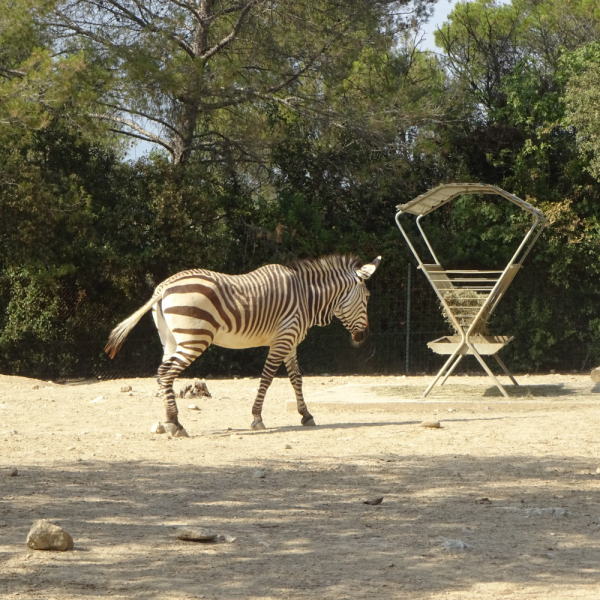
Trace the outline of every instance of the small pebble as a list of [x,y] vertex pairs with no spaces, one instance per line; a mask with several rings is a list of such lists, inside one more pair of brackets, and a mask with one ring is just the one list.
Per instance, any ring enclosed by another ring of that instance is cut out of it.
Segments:
[[39,389],[39,385],[35,385],[31,387],[33,388],[31,389]]
[[383,497],[379,497],[377,498],[376,498],[364,501],[363,504],[372,505],[378,505],[382,503],[383,501]]
[[420,427],[429,428],[441,428],[441,426],[440,422],[435,420],[430,420],[432,421],[424,421],[420,423]]
[[6,526],[6,522],[5,521],[1,521],[0,519],[0,527],[4,527]]
[[286,444],[285,447],[285,449],[292,449],[292,446],[288,444]]
[[189,406],[188,404],[188,409],[191,410],[195,411],[199,411],[201,410],[199,406],[194,404],[190,404]]
[[104,398],[103,396],[98,396],[98,397],[89,402],[90,403],[94,403],[98,402]]
[[176,531],[177,538],[182,540],[189,541],[211,541],[216,538],[216,534],[206,529],[200,528],[178,528]]
[[451,553],[454,552],[462,552],[468,550],[473,550],[474,546],[461,540],[451,539],[443,539],[443,546],[445,550]]
[[265,478],[266,476],[266,470],[262,469],[259,469],[253,473],[253,477],[258,478]]
[[18,470],[16,467],[10,467],[9,470],[8,475],[11,476],[17,476],[19,475]]
[[126,386],[121,387],[120,392],[124,393],[133,391],[132,390],[132,388],[130,385]]

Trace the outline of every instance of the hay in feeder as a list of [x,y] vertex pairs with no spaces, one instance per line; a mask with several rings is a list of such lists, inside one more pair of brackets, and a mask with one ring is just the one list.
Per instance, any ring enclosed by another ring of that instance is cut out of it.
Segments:
[[[476,316],[488,298],[488,294],[484,294],[473,290],[443,290],[444,298],[451,310],[455,320],[459,324],[463,331],[467,331]],[[478,335],[488,335],[487,322],[488,315],[484,315],[478,322],[472,333]],[[445,320],[454,330],[456,334],[461,334],[460,330],[456,328],[455,322],[451,318],[445,306],[442,303],[442,313]]]

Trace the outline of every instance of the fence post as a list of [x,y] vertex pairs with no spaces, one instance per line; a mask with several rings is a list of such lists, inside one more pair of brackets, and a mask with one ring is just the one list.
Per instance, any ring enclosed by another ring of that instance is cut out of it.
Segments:
[[411,266],[408,262],[407,277],[407,285],[406,287],[407,291],[406,314],[406,347],[405,368],[405,372],[407,375],[409,371],[410,357],[410,327],[411,305]]

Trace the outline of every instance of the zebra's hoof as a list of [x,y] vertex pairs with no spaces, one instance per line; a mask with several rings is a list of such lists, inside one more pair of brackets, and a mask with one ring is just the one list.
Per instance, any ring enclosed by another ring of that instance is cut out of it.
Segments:
[[187,432],[184,428],[182,428],[178,430],[173,434],[173,437],[188,437],[189,439],[189,435]]
[[306,421],[307,422],[302,421],[302,425],[305,426],[316,426],[316,424],[314,420],[315,419],[311,417],[311,418]]
[[251,428],[254,430],[265,430],[266,428],[261,418],[256,420],[251,423]]

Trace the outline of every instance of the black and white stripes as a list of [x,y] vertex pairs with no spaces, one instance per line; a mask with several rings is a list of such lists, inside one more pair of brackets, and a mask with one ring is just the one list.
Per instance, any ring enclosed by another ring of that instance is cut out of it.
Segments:
[[294,389],[303,425],[314,425],[314,421],[305,404],[302,393],[302,382],[296,357],[296,348],[312,325],[325,326],[336,316],[352,334],[353,341],[360,344],[368,331],[367,302],[369,294],[364,283],[374,272],[380,261],[380,257],[363,266],[357,257],[335,255],[315,260],[299,261],[289,266],[268,265],[244,275],[229,275],[198,269],[178,273],[160,284],[149,301],[112,331],[105,351],[112,357],[117,353],[127,335],[144,313],[151,309],[164,350],[163,361],[158,371],[158,380],[164,395],[168,423],[175,430],[181,430],[173,387],[174,379],[211,344],[229,348],[244,348],[268,346],[270,350],[263,370],[257,396],[253,406],[253,429],[264,429],[261,414],[264,397],[280,364],[284,362]]

